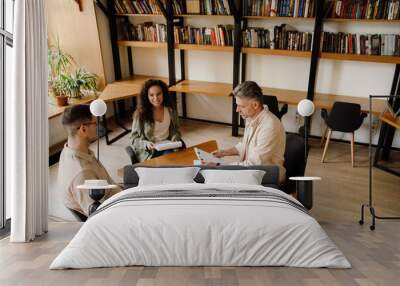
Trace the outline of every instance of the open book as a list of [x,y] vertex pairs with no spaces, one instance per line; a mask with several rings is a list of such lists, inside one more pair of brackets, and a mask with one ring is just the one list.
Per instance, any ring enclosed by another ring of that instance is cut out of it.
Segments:
[[196,148],[194,148],[195,153],[198,158],[203,164],[214,163],[220,164],[224,164],[226,163],[223,159],[215,157],[214,155],[203,150]]
[[158,142],[154,144],[156,150],[158,151],[162,151],[167,150],[174,149],[182,147],[182,143],[183,142],[179,141],[164,140],[159,142]]

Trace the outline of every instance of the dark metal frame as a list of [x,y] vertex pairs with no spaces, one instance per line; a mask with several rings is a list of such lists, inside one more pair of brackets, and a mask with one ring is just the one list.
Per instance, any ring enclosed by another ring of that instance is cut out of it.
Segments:
[[1,15],[0,28],[0,64],[1,62],[0,71],[0,235],[7,235],[10,230],[10,219],[6,220],[6,204],[5,173],[5,130],[6,126],[5,119],[5,72],[6,46],[13,47],[13,34],[5,30],[5,17],[6,19],[5,10],[5,0],[0,0],[0,11]]
[[[399,176],[400,176],[400,172],[396,171],[381,164],[378,163],[381,156],[384,161],[389,159],[391,147],[393,142],[394,136],[396,129],[388,124],[384,122],[382,122],[378,143],[373,163],[373,166],[393,174]],[[390,96],[388,96],[388,104],[391,104],[394,110],[400,109],[400,64],[397,64],[392,84]]]
[[[400,217],[388,217],[378,216],[373,205],[372,179],[373,156],[372,153],[372,134],[371,130],[372,122],[372,116],[369,116],[369,181],[368,188],[369,192],[368,194],[369,196],[368,203],[362,204],[361,209],[361,219],[359,220],[359,224],[362,225],[364,224],[364,212],[365,208],[368,208],[372,217],[372,222],[370,226],[370,230],[375,230],[376,219],[389,220],[400,220]],[[371,115],[372,107],[372,99],[383,98],[392,98],[393,95],[380,96],[378,95],[369,95],[369,112]]]

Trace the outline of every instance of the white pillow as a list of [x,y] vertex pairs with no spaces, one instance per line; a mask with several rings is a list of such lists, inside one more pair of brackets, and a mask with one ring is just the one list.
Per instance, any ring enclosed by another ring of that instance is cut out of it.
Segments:
[[161,168],[154,168],[138,167],[134,169],[138,175],[139,179],[138,186],[161,185],[170,184],[174,184],[195,183],[194,179],[201,168],[195,167]]
[[257,185],[261,185],[264,176],[266,172],[261,170],[219,170],[210,169],[206,170],[203,170],[200,172],[204,178],[206,184],[211,183],[229,183],[242,184]]

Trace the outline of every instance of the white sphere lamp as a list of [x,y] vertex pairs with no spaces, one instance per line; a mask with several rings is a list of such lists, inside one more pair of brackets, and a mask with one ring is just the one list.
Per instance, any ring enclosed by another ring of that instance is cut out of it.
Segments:
[[106,103],[102,100],[101,99],[97,99],[90,103],[90,110],[92,114],[92,115],[96,116],[97,124],[97,158],[99,161],[99,132],[100,124],[99,120],[101,116],[105,115],[106,111],[107,111],[107,107]]
[[[312,115],[314,113],[315,107],[312,101],[307,99],[304,99],[300,101],[297,106],[297,110],[300,115],[304,117],[308,117]],[[305,147],[305,163],[307,160],[307,147],[308,143],[307,136],[308,138],[307,129],[307,122],[308,121],[304,120],[304,135],[305,143],[304,141]]]
[[300,115],[304,117],[309,116],[311,116],[314,112],[315,108],[313,103],[312,101],[307,99],[303,99],[298,103],[297,110]]
[[103,100],[99,99],[95,99],[90,105],[90,110],[93,115],[97,117],[102,116],[106,113],[107,109],[107,105],[106,104]]

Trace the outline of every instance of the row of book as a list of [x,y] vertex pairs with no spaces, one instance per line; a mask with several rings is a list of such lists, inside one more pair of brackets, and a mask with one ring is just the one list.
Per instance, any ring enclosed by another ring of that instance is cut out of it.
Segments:
[[[249,0],[247,1],[243,1],[243,7],[244,15],[253,16],[267,16],[274,17],[272,16],[289,17],[314,17],[315,8],[314,1],[316,0]],[[324,0],[317,0],[322,1]]]
[[228,0],[186,0],[186,13],[189,14],[194,14],[215,15],[229,15],[231,14]]
[[174,35],[175,43],[179,44],[194,44],[203,45],[226,46],[233,46],[234,38],[234,29],[233,25],[219,25],[214,28],[197,28],[188,26],[184,27],[174,27]]
[[[321,51],[325,52],[347,54],[372,55],[395,56],[400,56],[400,34],[360,34],[323,32],[321,36]],[[263,48],[300,51],[311,51],[312,47],[313,33],[297,31],[287,24],[283,24],[270,29],[254,27],[250,27],[242,31],[243,43],[243,47]],[[181,27],[174,27],[174,35],[175,43],[223,46],[232,46],[234,42],[234,29],[233,25],[219,25],[213,28],[198,28],[189,26]],[[156,24],[149,22],[135,26],[120,22],[117,26],[118,28],[118,40],[162,42],[167,42],[167,30],[165,24]]]
[[115,8],[117,14],[161,14],[161,11],[158,5],[156,0],[114,0],[114,4]]
[[243,39],[243,46],[246,47],[259,48],[280,49],[284,50],[305,51],[311,51],[313,34],[308,32],[301,32],[287,29],[285,25],[281,25],[279,26],[275,26],[271,31],[267,29],[261,28],[249,28],[245,29],[242,33]]
[[346,54],[372,55],[395,56],[400,56],[400,34],[358,34],[336,33],[323,32],[321,38],[321,51],[326,52]]
[[364,19],[382,19],[391,20],[400,19],[400,0],[330,0],[326,3],[325,12],[325,16],[333,18],[341,18]]
[[[230,15],[230,9],[228,0],[171,0],[173,9],[175,15],[186,14],[193,14],[216,15]],[[117,14],[161,14],[161,10],[156,0],[115,0],[115,9]],[[166,8],[166,0],[160,0],[161,4]]]
[[140,41],[159,42],[167,42],[167,28],[165,24],[155,24],[152,22],[146,22],[143,24],[136,25],[123,23],[122,24],[117,22],[118,34],[118,40]]

